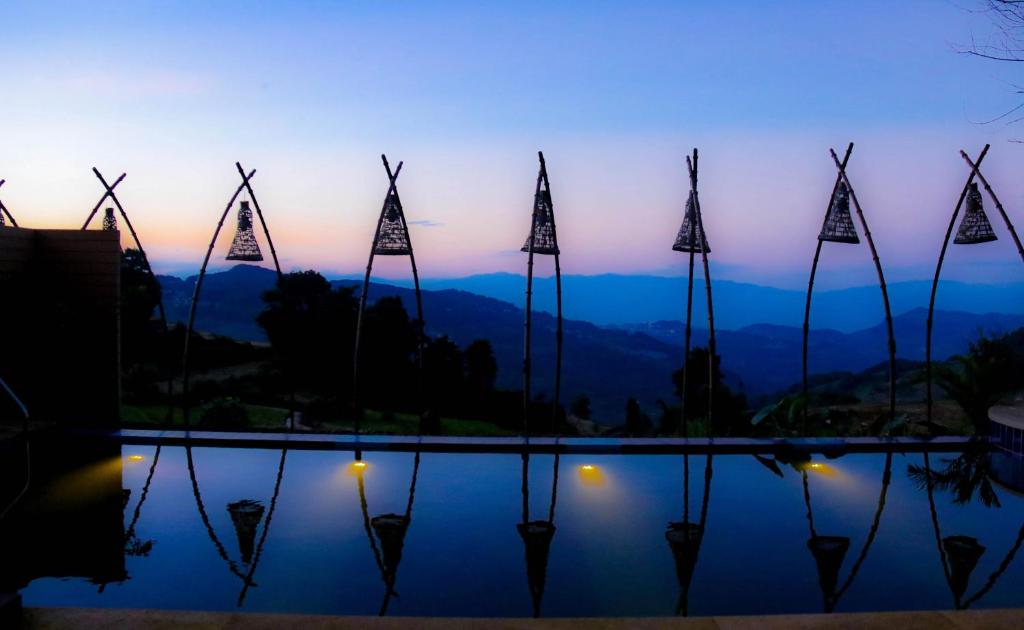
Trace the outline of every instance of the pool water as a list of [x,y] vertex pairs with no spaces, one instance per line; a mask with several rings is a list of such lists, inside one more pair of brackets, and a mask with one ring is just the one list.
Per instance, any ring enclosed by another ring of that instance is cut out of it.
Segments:
[[[62,459],[61,451],[39,454],[35,467],[48,466],[27,499],[0,526],[6,568],[0,569],[0,586],[21,588],[25,605],[262,611],[363,615],[470,616],[632,616],[754,614],[1024,606],[1024,559],[1015,557],[1024,535],[1024,497],[990,479],[991,456],[933,452],[926,463],[924,453],[852,454],[834,459],[735,455],[537,455],[372,452],[330,451],[163,447],[112,444]],[[956,488],[974,495],[958,503]]]

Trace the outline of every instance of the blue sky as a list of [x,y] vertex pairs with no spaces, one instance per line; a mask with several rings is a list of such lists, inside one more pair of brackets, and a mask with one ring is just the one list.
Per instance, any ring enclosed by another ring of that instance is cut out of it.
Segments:
[[[680,273],[683,260],[668,249],[681,218],[686,185],[683,157],[694,145],[702,151],[701,193],[715,266],[728,278],[781,285],[803,282],[835,171],[826,149],[857,141],[849,172],[894,279],[927,278],[966,171],[957,151],[993,143],[986,172],[1013,217],[1024,225],[1024,183],[1019,176],[1022,128],[979,124],[1015,105],[1012,85],[1021,71],[956,53],[960,45],[989,36],[991,26],[972,0],[954,2],[510,3],[427,2],[279,3],[140,2],[105,8],[89,3],[6,3],[1,10],[0,177],[9,180],[0,195],[26,226],[77,226],[99,194],[89,168],[95,164],[110,177],[128,171],[121,195],[160,267],[170,271],[197,268],[217,215],[236,184],[235,159],[259,171],[254,183],[286,265],[348,274],[362,268],[386,185],[378,154],[406,162],[399,184],[410,220],[423,274],[435,277],[520,269],[525,263],[516,252],[527,232],[538,148],[547,155],[567,273]],[[1006,235],[995,245],[954,251],[949,277],[998,281],[1016,278],[1020,269]],[[824,283],[855,284],[872,281],[867,249],[836,246],[826,251]],[[385,261],[382,274],[404,274],[403,261]]]

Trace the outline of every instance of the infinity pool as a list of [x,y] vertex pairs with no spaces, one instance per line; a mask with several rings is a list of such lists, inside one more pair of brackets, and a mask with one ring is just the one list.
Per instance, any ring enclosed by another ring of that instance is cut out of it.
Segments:
[[492,616],[602,616],[751,614],[1024,606],[1024,559],[1014,558],[1024,536],[1024,497],[991,477],[1012,474],[1016,462],[984,453],[853,454],[833,459],[803,455],[535,455],[369,452],[323,451],[135,446],[105,443],[92,446],[39,447],[33,453],[33,486],[25,500],[0,525],[4,560],[0,588],[22,589],[25,605],[263,611],[363,615]]

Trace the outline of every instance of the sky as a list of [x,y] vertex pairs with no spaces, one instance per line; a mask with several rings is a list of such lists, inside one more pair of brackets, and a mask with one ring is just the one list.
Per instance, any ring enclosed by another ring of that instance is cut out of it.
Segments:
[[[128,173],[118,192],[158,271],[188,274],[197,271],[216,222],[239,181],[234,162],[258,171],[252,182],[285,269],[314,268],[334,274],[362,274],[387,182],[380,155],[405,164],[398,182],[423,277],[450,277],[499,271],[522,273],[539,149],[547,157],[565,273],[685,273],[685,256],[671,251],[688,189],[684,157],[694,146],[700,150],[700,192],[714,276],[789,288],[804,283],[836,171],[827,150],[857,143],[848,170],[891,281],[929,278],[950,214],[969,171],[958,152],[993,144],[983,170],[1014,220],[1024,226],[1022,162],[1024,124],[984,123],[1016,105],[1014,90],[1024,65],[989,62],[958,53],[972,38],[983,42],[993,31],[977,0],[821,2],[396,2],[137,2],[120,4],[5,2],[0,9],[0,157],[0,197],[25,226],[78,228],[102,191],[90,168],[96,166],[110,179]],[[945,277],[981,282],[1019,280],[1020,262],[1002,224],[996,244],[951,250]],[[871,283],[874,273],[867,247],[828,244],[818,282],[837,287]],[[407,276],[407,260],[388,259],[374,265],[382,277]],[[214,267],[221,266],[234,229],[230,217],[215,249]],[[550,274],[550,259],[537,269]]]

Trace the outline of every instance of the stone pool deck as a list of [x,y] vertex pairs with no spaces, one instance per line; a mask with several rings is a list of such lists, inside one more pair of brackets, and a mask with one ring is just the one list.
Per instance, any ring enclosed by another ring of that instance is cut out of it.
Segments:
[[428,630],[572,630],[579,628],[592,628],[601,630],[644,629],[657,630],[673,628],[710,630],[807,629],[811,628],[888,630],[901,629],[1018,629],[1024,627],[1024,609],[961,611],[852,613],[801,615],[671,618],[574,619],[566,618],[539,619],[356,617],[145,610],[58,608],[29,608],[24,611],[24,628],[77,628],[89,630],[135,628],[143,630],[181,628],[192,630],[267,629],[288,628],[292,630],[306,629],[342,630],[355,629],[378,630],[403,630],[409,628]]

